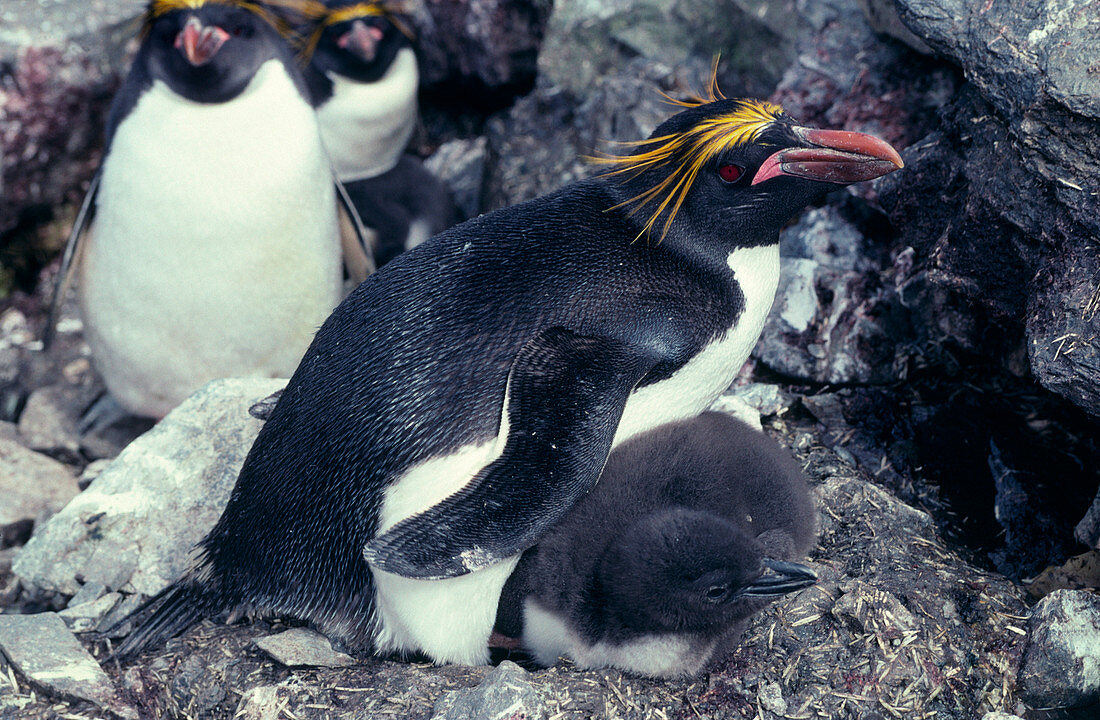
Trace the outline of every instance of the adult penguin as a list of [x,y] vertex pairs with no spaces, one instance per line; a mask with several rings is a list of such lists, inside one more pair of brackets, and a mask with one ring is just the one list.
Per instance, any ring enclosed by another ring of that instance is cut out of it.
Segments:
[[195,567],[153,602],[150,614],[120,648],[124,656],[221,610],[257,610],[303,618],[348,649],[380,653],[421,651],[437,662],[484,663],[500,591],[521,552],[535,543],[597,480],[613,446],[650,429],[699,414],[728,386],[751,351],[773,300],[779,277],[778,230],[805,206],[844,184],[878,177],[903,165],[891,146],[866,134],[801,127],[773,103],[720,98],[712,88],[709,99],[690,103],[614,164],[607,175],[570,184],[557,192],[467,221],[398,257],[354,291],[322,326],[247,457],[224,514],[199,547]]
[[144,14],[141,46],[109,113],[105,153],[69,239],[54,300],[54,317],[75,275],[80,311],[93,360],[111,396],[129,413],[160,418],[209,379],[235,376],[285,376],[293,372],[317,327],[342,298],[341,243],[363,273],[369,267],[350,206],[339,209],[340,195],[293,52],[281,34],[282,22],[267,5],[249,0],[151,0]]
[[387,1],[328,0],[323,12],[314,20],[302,53],[309,61],[304,74],[316,107],[324,142],[350,198],[371,233],[377,266],[456,223],[457,211],[447,188],[414,157],[404,152],[415,129],[417,117],[418,66],[412,45],[414,38],[411,19],[402,12],[403,4]]

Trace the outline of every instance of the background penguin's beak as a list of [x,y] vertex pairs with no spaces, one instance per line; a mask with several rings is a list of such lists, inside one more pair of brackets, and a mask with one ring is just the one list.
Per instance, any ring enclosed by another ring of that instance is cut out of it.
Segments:
[[355,20],[350,30],[338,38],[337,43],[340,48],[351,52],[367,62],[372,61],[377,53],[377,46],[383,36],[383,31],[375,27],[369,27],[361,20]]
[[847,184],[876,178],[903,167],[904,163],[897,151],[883,140],[867,134],[856,132],[794,127],[795,135],[814,147],[787,148],[772,155],[763,163],[752,180],[753,185],[780,175],[786,175],[839,184]]
[[739,595],[742,597],[774,598],[809,586],[817,582],[817,575],[812,569],[804,565],[765,558],[761,561],[765,568],[765,573],[743,589]]
[[190,16],[183,29],[176,37],[174,47],[180,50],[191,64],[196,67],[200,66],[208,62],[219,50],[229,37],[228,33],[220,27],[214,26],[204,26],[197,17]]

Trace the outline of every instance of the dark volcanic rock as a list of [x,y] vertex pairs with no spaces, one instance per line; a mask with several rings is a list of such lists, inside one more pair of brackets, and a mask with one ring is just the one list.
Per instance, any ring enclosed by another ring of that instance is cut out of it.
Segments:
[[418,44],[423,62],[422,83],[446,94],[456,96],[470,90],[516,92],[530,87],[534,82],[537,53],[552,3],[547,0],[424,0],[422,4],[427,14],[421,16]]
[[[945,182],[893,193],[891,217],[901,226],[920,202],[931,208],[924,238],[934,243],[928,257],[940,280],[971,301],[1026,329],[1033,373],[1046,387],[1100,416],[1100,366],[1096,341],[1100,331],[1095,305],[1096,272],[1100,264],[1100,64],[1100,14],[1093,3],[1065,1],[1039,4],[971,3],[960,0],[898,0],[902,20],[938,52],[960,66],[973,86],[945,108],[942,127],[948,140],[924,158]],[[929,191],[941,204],[928,205]]]
[[[95,1],[67,0],[59,2],[5,2],[0,10],[0,151],[3,171],[0,198],[0,238],[19,228],[29,230],[50,217],[55,207],[79,200],[98,160],[105,113],[126,61],[124,47],[137,28],[127,21],[138,16],[145,4],[143,0]],[[0,258],[19,275],[15,279],[29,288],[37,271],[35,262],[13,252],[20,244],[1,243],[9,248],[0,251]],[[35,261],[44,262],[44,249]]]

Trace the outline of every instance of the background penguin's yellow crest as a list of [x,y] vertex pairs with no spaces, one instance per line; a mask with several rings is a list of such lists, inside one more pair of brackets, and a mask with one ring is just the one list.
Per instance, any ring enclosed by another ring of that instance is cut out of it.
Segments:
[[[664,238],[698,174],[708,161],[729,148],[754,142],[764,130],[783,115],[783,107],[765,101],[747,99],[738,101],[732,110],[702,120],[684,132],[653,137],[646,140],[616,143],[639,149],[628,155],[607,154],[589,159],[597,163],[614,166],[605,176],[625,175],[633,179],[647,170],[664,168],[666,173],[663,179],[651,188],[611,209],[632,205],[631,216],[656,203],[655,208],[637,237],[648,236],[662,214],[669,211],[662,225],[659,241]],[[714,77],[702,96],[684,100],[665,97],[672,104],[686,108],[694,108],[724,100]]]
[[411,41],[415,40],[415,34],[409,26],[398,18],[398,14],[406,14],[410,11],[405,2],[381,1],[368,1],[337,8],[322,8],[315,25],[309,35],[299,41],[301,60],[308,63],[325,29],[336,24],[366,17],[383,17]]

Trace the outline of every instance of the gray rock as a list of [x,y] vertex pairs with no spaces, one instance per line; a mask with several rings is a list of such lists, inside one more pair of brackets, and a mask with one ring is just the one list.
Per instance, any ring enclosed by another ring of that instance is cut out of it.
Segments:
[[774,416],[783,414],[790,408],[794,401],[790,396],[776,385],[752,382],[744,385],[736,385],[730,388],[726,394],[736,397],[753,408],[762,416]]
[[354,657],[334,650],[328,638],[312,630],[305,628],[293,628],[284,632],[256,639],[254,644],[278,662],[289,667],[303,666],[346,667],[358,663]]
[[0,505],[0,547],[13,544],[21,544],[29,534],[34,524],[59,511],[79,492],[77,481],[70,469],[61,463],[46,456],[27,449],[12,440],[0,438],[0,497],[5,498]]
[[108,593],[94,600],[81,603],[70,603],[68,607],[57,613],[73,633],[81,633],[93,631],[98,629],[102,621],[118,604],[122,596],[118,593]]
[[831,206],[811,210],[781,234],[781,276],[773,311],[768,318],[753,355],[773,369],[794,378],[825,383],[884,383],[902,377],[908,328],[904,320],[905,312],[893,287],[874,281],[875,269],[863,235]]
[[457,88],[472,87],[496,91],[507,91],[530,85],[534,79],[537,54],[551,5],[550,0],[448,0],[423,3],[427,13],[419,13],[419,47],[423,60],[422,84],[448,89],[453,96]]
[[931,48],[904,25],[898,15],[898,11],[894,0],[858,0],[859,5],[866,16],[871,27],[876,33],[891,37],[904,43],[921,54],[928,54],[932,52]]
[[658,124],[672,115],[673,111],[661,96],[661,92],[677,94],[696,92],[705,85],[710,66],[699,58],[674,67],[637,57],[612,74],[597,78],[582,99],[556,86],[541,86],[518,102],[506,115],[493,118],[486,128],[490,155],[498,160],[491,166],[487,182],[487,208],[492,209],[525,201],[557,189],[569,182],[596,174],[600,170],[582,159],[599,152],[623,152],[612,142],[638,140],[647,137]]
[[1020,696],[1033,707],[1052,708],[1070,708],[1086,706],[1100,701],[1100,598],[1090,592],[1078,590],[1057,590],[1042,600],[1033,610],[1027,626],[1027,644],[1020,664],[1017,680]]
[[93,657],[89,654],[66,627],[63,621],[54,612],[32,615],[0,615],[0,648],[13,665],[30,681],[48,692],[66,699],[88,700],[123,717],[138,718],[137,712],[120,701],[110,680]]
[[73,463],[83,462],[81,452],[81,438],[78,425],[81,414],[95,398],[96,389],[89,386],[80,386],[64,382],[33,389],[19,420],[19,430],[27,447]]
[[95,481],[60,513],[36,531],[16,560],[15,572],[29,584],[68,594],[76,593],[81,582],[99,581],[111,589],[153,595],[185,572],[189,549],[209,531],[224,508],[240,467],[261,423],[248,415],[248,406],[286,384],[284,379],[233,379],[212,382],[194,394],[152,429],[125,449]]
[[0,88],[4,95],[4,113],[0,117],[0,151],[4,193],[0,194],[0,236],[12,229],[28,210],[78,201],[95,168],[102,139],[104,119],[111,96],[126,65],[124,48],[137,29],[129,21],[141,14],[145,0],[89,0],[60,0],[53,2],[27,2],[4,3],[0,11]]
[[471,139],[458,139],[449,141],[441,145],[423,164],[426,168],[445,183],[450,190],[455,203],[464,218],[476,217],[483,209],[483,202],[487,157],[487,140],[483,137]]
[[1080,542],[1094,549],[1100,550],[1100,488],[1097,494],[1085,515],[1075,527],[1074,536]]
[[1003,712],[998,712],[988,712],[982,716],[981,720],[1024,720],[1016,715]]
[[433,710],[432,720],[466,720],[471,717],[483,720],[510,720],[517,718],[536,720],[545,716],[545,710],[539,693],[529,680],[530,674],[511,661],[504,661],[486,676],[480,684],[472,688],[450,692],[440,698]]
[[762,2],[758,0],[722,0],[706,3],[683,0],[619,0],[615,2],[596,2],[592,0],[561,0],[554,5],[538,60],[540,79],[584,98],[594,89],[599,79],[616,74],[634,57],[677,66],[696,58],[706,61],[720,53],[732,72],[748,76],[744,81],[752,94],[764,93],[776,83],[795,56],[790,36],[798,33],[800,15],[788,12],[793,2]]

